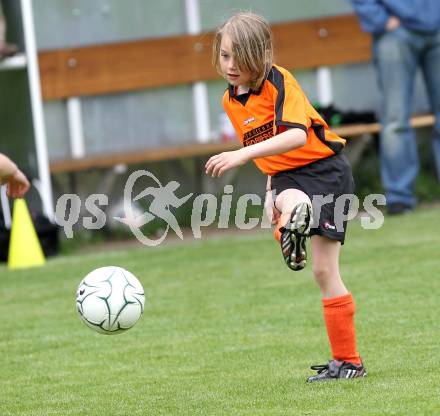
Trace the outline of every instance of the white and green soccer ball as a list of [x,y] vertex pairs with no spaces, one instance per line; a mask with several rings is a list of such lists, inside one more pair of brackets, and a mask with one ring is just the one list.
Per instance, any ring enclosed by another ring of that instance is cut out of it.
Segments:
[[88,326],[98,332],[104,334],[115,334],[120,333],[134,326],[143,313],[145,298],[143,287],[137,278],[130,272],[122,268],[114,266],[109,266],[96,269],[89,273],[80,283],[76,296],[76,304],[77,310],[83,322]]

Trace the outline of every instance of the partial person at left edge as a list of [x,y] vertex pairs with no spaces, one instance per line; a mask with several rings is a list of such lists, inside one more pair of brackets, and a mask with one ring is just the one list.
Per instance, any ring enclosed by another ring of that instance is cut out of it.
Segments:
[[11,44],[6,42],[6,19],[3,12],[2,6],[0,0],[0,60],[14,55],[18,52],[18,48],[15,44]]
[[23,197],[30,188],[30,184],[28,180],[24,174],[17,166],[14,162],[5,155],[0,153],[0,185],[7,184],[7,195],[12,198],[19,198]]

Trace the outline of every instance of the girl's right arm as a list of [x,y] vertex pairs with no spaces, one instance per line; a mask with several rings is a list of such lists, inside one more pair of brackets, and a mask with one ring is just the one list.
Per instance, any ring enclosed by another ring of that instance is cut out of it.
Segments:
[[244,164],[250,160],[263,157],[285,153],[291,150],[304,146],[307,140],[307,136],[306,132],[299,128],[292,128],[276,135],[262,142],[249,146],[241,148],[237,150],[225,152],[212,156],[207,162],[205,166],[206,174],[216,177],[222,176],[224,172],[230,169]]

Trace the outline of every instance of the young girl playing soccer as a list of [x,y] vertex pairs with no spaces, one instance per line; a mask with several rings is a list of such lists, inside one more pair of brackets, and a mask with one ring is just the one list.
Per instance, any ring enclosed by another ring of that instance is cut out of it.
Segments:
[[[355,306],[351,293],[347,291],[339,273],[339,257],[341,245],[344,241],[346,227],[343,212],[334,211],[340,205],[335,202],[339,196],[353,194],[354,186],[351,169],[342,151],[346,141],[329,130],[325,122],[310,104],[294,77],[285,69],[273,64],[272,34],[268,23],[260,16],[250,13],[240,13],[230,18],[216,33],[213,48],[213,63],[219,72],[228,82],[228,87],[223,97],[223,105],[243,145],[239,150],[221,153],[210,158],[206,164],[206,173],[214,177],[219,177],[227,170],[244,164],[252,160],[263,173],[268,175],[266,199],[266,206],[273,206],[273,221],[276,225],[275,236],[280,243],[283,256],[288,266],[293,270],[300,270],[305,267],[307,258],[306,237],[310,236],[313,259],[313,273],[322,294],[325,321],[333,358],[328,364],[310,367],[318,373],[308,378],[308,382],[360,377],[365,377],[366,372],[356,348],[356,337],[354,321]],[[315,213],[315,219],[312,213],[312,200]],[[320,201],[319,207],[314,203]]]

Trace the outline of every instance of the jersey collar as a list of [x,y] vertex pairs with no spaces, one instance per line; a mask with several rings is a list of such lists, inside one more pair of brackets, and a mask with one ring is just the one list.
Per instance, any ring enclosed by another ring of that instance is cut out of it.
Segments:
[[258,90],[254,90],[250,89],[247,93],[241,94],[238,97],[235,93],[235,87],[228,83],[229,99],[234,98],[242,97],[247,101],[251,94],[256,95],[260,95],[261,92],[264,84],[271,73],[273,67],[272,67],[267,74],[263,82],[259,88]]
[[228,84],[229,98],[235,98],[245,96],[250,96],[251,94],[258,95],[261,93],[262,89],[262,84],[258,90],[254,90],[250,89],[249,90],[247,93],[239,94],[241,95],[236,95],[234,86],[230,84]]

